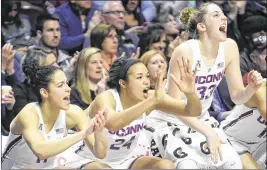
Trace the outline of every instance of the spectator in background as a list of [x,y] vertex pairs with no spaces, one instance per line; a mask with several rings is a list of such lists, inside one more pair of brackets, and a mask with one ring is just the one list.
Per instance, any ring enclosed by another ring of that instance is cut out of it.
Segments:
[[165,55],[161,52],[155,50],[152,50],[148,51],[141,56],[140,60],[147,68],[149,73],[150,81],[150,87],[151,89],[155,89],[155,84],[156,86],[158,72],[161,71],[165,79],[166,75],[167,63]]
[[266,39],[267,25],[267,21],[266,17],[257,15],[259,16],[251,16],[247,18],[244,20],[244,24],[242,28],[242,32],[245,38],[247,46],[246,50],[245,50],[241,53],[240,64],[242,76],[243,76],[253,69],[259,71],[265,79],[266,77]]
[[51,49],[56,54],[57,58],[57,64],[62,68],[66,75],[69,81],[72,80],[73,75],[74,65],[77,60],[78,55],[74,55],[74,57],[65,54],[63,51],[59,50],[59,45],[61,38],[60,26],[59,21],[57,18],[49,14],[45,15],[42,15],[37,18],[36,32],[39,40],[39,46]]
[[166,49],[165,54],[167,58],[167,61],[169,61],[173,52],[175,48],[183,42],[187,40],[188,40],[189,36],[184,27],[185,27],[183,23],[179,20],[179,17],[175,17],[174,12],[172,8],[168,8],[165,10],[158,10],[158,12],[159,12],[157,16],[152,22],[159,23],[163,25],[164,25],[164,29],[166,36],[166,44],[167,48]]
[[89,106],[96,96],[98,94],[105,90],[106,90],[106,80],[103,68],[103,60],[101,56],[101,52],[100,49],[94,48],[86,48],[81,51],[80,56],[77,62],[75,69],[75,74],[74,78],[73,87],[71,88],[71,92],[70,99],[71,103],[79,106],[84,110]]
[[[127,13],[124,8],[121,2],[122,1],[106,1],[106,2],[103,6],[102,11],[102,15],[104,20],[106,24],[114,25],[117,31],[119,43],[119,50],[117,56],[122,56],[120,55],[124,52],[127,57],[131,57],[133,53],[137,53],[137,50],[139,39],[132,31],[135,31],[135,29],[131,27],[131,31],[124,31],[125,25],[125,17]],[[136,28],[139,29],[139,28],[140,27]]]
[[3,1],[2,16],[2,22],[1,20],[2,26],[1,25],[2,30],[2,34],[4,39],[6,43],[11,43],[14,47],[15,49],[27,46],[34,45],[35,41],[31,36],[31,26],[29,20],[21,15],[20,14],[21,6],[21,2],[19,1],[5,0],[7,1]]
[[[156,8],[152,1],[150,0],[146,0],[144,1],[145,0],[141,1],[141,3],[140,7],[137,8],[137,12],[142,13],[142,15],[143,15],[146,22],[150,22],[155,18],[157,13],[156,12]],[[102,10],[102,8],[106,2],[107,1],[97,1],[95,2]],[[128,1],[126,0],[121,0],[124,1]]]
[[91,46],[94,47],[95,47],[101,50],[101,54],[103,61],[103,65],[106,70],[109,71],[110,68],[113,63],[117,58],[116,53],[117,55],[118,47],[118,36],[115,28],[113,25],[99,24],[92,30],[91,35]]
[[77,51],[81,51],[82,49],[85,38],[89,37],[90,33],[94,26],[95,26],[101,22],[101,13],[95,11],[100,8],[96,6],[98,5],[97,4],[90,0],[85,1],[77,0],[73,0],[75,1],[70,1],[63,4],[57,8],[56,9],[54,15],[56,15],[59,19],[60,25],[60,29],[62,38],[60,42],[60,49],[66,50],[71,55],[72,55]]
[[164,31],[164,27],[162,24],[156,23],[158,24],[154,24],[148,25],[148,26],[144,32],[139,35],[140,39],[138,47],[139,45],[140,49],[140,54],[141,56],[146,52],[153,49],[159,51],[163,53],[165,53],[166,49],[166,35]]
[[195,8],[196,6],[196,1],[189,0],[185,1],[165,1],[157,0],[153,0],[153,2],[155,5],[157,9],[157,14],[162,13],[162,12],[167,10],[171,10],[174,12],[172,13],[174,17],[178,17],[180,15],[180,11],[187,7]]
[[29,103],[38,101],[36,96],[32,90],[31,81],[30,83],[31,68],[29,68],[31,62],[37,61],[40,67],[41,66],[53,65],[58,66],[56,62],[56,57],[52,50],[50,49],[34,46],[36,47],[30,47],[29,49],[22,65],[22,69],[25,76],[25,80],[21,83],[17,83],[14,87],[14,91],[16,102],[14,106],[13,111],[14,116],[16,116],[23,108],[25,106]]
[[10,44],[4,44],[2,48],[1,77],[1,87],[2,85],[1,94],[1,113],[2,119],[1,123],[2,123],[1,127],[3,136],[4,135],[8,135],[9,129],[9,125],[12,120],[14,117],[12,110],[15,103],[14,93],[12,89],[15,85],[16,83],[21,82],[23,77],[22,74],[19,62],[15,59],[15,50],[13,50],[13,46]]
[[143,14],[137,10],[141,7],[141,0],[121,0],[122,3],[127,13],[127,15],[125,17],[125,27],[124,29],[126,30],[132,27],[137,26],[142,26],[145,20]]

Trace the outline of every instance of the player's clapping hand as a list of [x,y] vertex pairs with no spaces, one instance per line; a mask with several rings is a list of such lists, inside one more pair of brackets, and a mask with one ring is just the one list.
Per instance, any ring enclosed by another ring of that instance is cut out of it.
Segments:
[[94,132],[97,133],[101,133],[103,130],[106,124],[107,120],[107,115],[108,111],[109,110],[105,109],[101,111],[97,111],[99,112],[95,115],[93,122],[94,120],[95,129],[94,127]]
[[253,70],[249,72],[248,75],[248,85],[255,91],[257,91],[261,86],[261,85],[263,82],[264,81],[262,76],[261,75],[258,71]]

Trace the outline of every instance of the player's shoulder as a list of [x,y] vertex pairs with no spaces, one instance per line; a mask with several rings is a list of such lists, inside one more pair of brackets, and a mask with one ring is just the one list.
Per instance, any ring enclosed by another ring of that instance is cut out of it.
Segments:
[[36,103],[29,103],[23,108],[13,120],[10,125],[10,129],[16,133],[14,134],[21,133],[22,128],[26,128],[31,126],[35,127],[33,126],[37,127],[39,122],[39,117],[37,111],[36,106],[33,105]]
[[226,46],[229,47],[233,47],[237,46],[237,45],[236,41],[230,38],[228,38],[222,43]]
[[192,55],[192,50],[193,50],[190,44],[194,41],[197,41],[195,40],[188,40],[182,43],[178,46],[175,49],[172,55],[172,58],[182,57],[182,56],[190,59]]
[[183,42],[176,48],[177,50],[187,52],[185,51],[191,50],[191,48],[190,44],[195,41],[197,40],[192,39],[190,40],[188,40]]
[[35,105],[34,107],[35,103],[30,103],[28,104],[19,112],[17,116],[20,121],[22,119],[26,121],[31,121],[33,119],[38,119],[38,115],[37,110]]

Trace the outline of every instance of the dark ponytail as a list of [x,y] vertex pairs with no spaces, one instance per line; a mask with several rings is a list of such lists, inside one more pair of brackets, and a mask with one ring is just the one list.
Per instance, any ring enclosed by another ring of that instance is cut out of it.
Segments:
[[31,86],[38,99],[38,102],[41,103],[42,101],[40,90],[42,88],[47,89],[52,77],[57,70],[60,70],[60,68],[52,65],[46,66],[39,66],[38,62],[35,60],[34,59],[32,63],[27,63],[29,64],[26,71],[31,72],[30,74],[30,78]]
[[140,61],[136,59],[121,57],[122,58],[118,58],[112,65],[109,72],[109,80],[107,82],[108,87],[112,89],[117,89],[118,92],[120,92],[120,88],[119,81],[121,79],[125,81],[129,80],[128,79],[128,71],[132,65],[139,63],[140,63]]

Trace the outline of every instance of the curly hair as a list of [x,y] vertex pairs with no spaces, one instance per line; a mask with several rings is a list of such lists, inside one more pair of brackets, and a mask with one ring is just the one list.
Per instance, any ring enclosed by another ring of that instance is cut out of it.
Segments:
[[42,101],[40,90],[41,88],[48,89],[48,86],[54,74],[57,70],[61,70],[60,68],[52,65],[46,66],[39,66],[39,62],[38,64],[37,60],[34,60],[30,63],[28,63],[28,66],[25,71],[31,71],[32,73],[30,77],[31,85],[33,91],[37,97],[39,103],[43,102]]
[[47,55],[53,53],[53,50],[47,48],[34,46],[34,47],[29,48],[28,52],[27,50],[27,55],[26,55],[24,60],[22,64],[22,70],[24,74],[25,78],[28,82],[30,82],[30,78],[34,75],[34,72],[32,70],[35,68],[31,68],[36,66],[32,64],[34,63],[38,66],[43,66],[45,63]]

